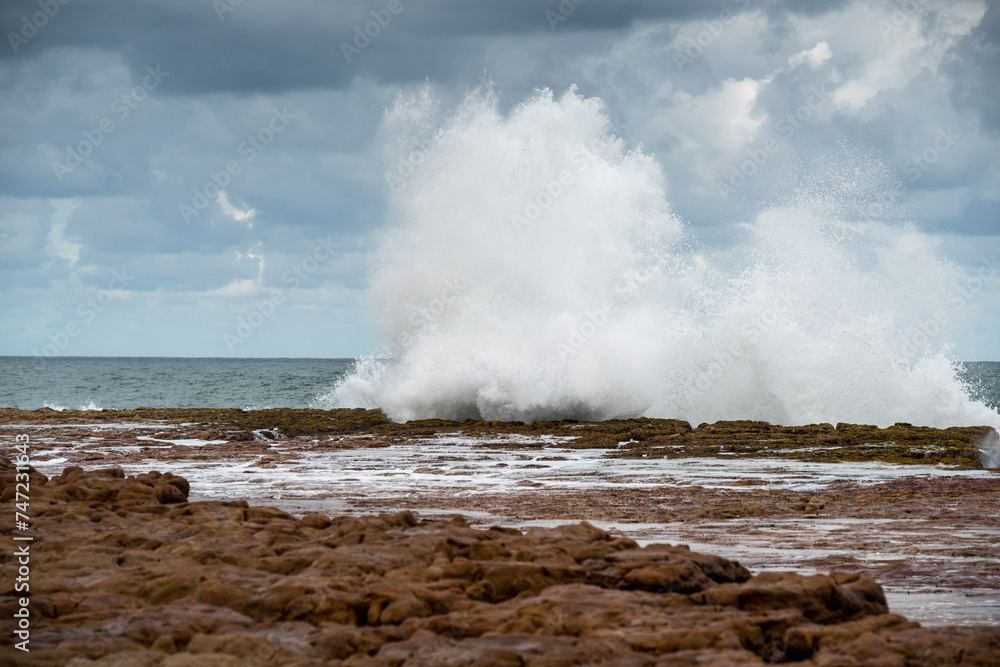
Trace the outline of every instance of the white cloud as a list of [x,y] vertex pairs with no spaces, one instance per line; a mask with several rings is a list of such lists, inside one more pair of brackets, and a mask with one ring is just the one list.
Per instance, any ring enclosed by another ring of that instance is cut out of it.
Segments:
[[236,251],[237,261],[241,261],[245,258],[258,261],[258,275],[256,281],[260,285],[263,279],[263,275],[266,259],[262,254],[257,254],[252,248],[243,253]]
[[262,287],[257,279],[244,279],[242,280],[235,280],[222,287],[197,293],[198,296],[202,296],[226,298],[252,297],[262,293]]
[[936,238],[914,229],[911,225],[907,225],[905,232],[900,234],[893,239],[893,249],[896,254],[903,257],[930,256],[935,253],[940,243]]
[[728,79],[699,95],[680,90],[670,95],[668,108],[662,110],[650,120],[646,128],[648,134],[673,137],[677,142],[670,155],[670,162],[683,161],[687,173],[692,179],[692,187],[698,189],[700,194],[710,193],[714,196],[717,189],[715,183],[718,177],[758,135],[760,129],[768,119],[768,115],[757,107],[758,96],[769,81],[746,78],[740,80]]
[[257,277],[245,279],[235,279],[221,287],[196,293],[200,297],[237,298],[244,298],[258,296],[265,291],[263,284],[263,275],[266,259],[263,255],[256,252],[251,248],[245,252],[235,251],[236,258],[240,263],[244,259],[254,260],[258,262]]
[[[976,27],[985,13],[985,4],[981,2],[943,2],[939,3],[920,3],[919,9],[909,14],[856,3],[833,15],[801,22],[803,32],[826,35],[839,51],[851,52],[865,63],[859,75],[850,78],[833,94],[836,104],[851,110],[861,109],[882,91],[904,89],[914,78],[927,72],[936,76],[943,61],[959,39]],[[934,21],[927,20],[932,13]]]
[[79,256],[82,244],[70,241],[63,235],[70,216],[80,205],[81,201],[77,199],[61,200],[51,199],[50,203],[54,210],[51,223],[51,228],[47,238],[46,249],[50,256],[68,261],[71,266],[75,265],[79,260]]
[[829,60],[832,56],[832,52],[829,44],[825,41],[820,41],[816,46],[809,50],[800,52],[788,58],[788,66],[795,67],[807,61],[810,66],[814,68]]
[[253,228],[253,219],[256,213],[256,209],[250,208],[247,210],[242,210],[233,205],[229,200],[227,192],[223,189],[218,196],[218,201],[223,213],[229,216],[234,220],[238,222],[242,222],[246,224],[248,228]]
[[699,149],[708,148],[715,153],[730,154],[738,151],[747,143],[753,140],[759,128],[768,118],[756,108],[757,97],[767,81],[745,78],[741,80],[728,79],[697,96],[682,90],[673,93],[669,99],[671,107],[664,110],[652,124],[662,131],[681,138],[683,143],[693,142]]

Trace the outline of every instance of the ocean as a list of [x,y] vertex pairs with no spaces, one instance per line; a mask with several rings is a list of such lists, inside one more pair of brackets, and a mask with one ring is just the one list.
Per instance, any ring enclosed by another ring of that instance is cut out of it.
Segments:
[[[43,359],[35,357],[0,357],[0,407],[71,409],[127,409],[139,407],[198,407],[256,409],[284,407],[297,408],[333,408],[328,398],[331,391],[356,365],[355,359],[98,357],[59,357]],[[966,362],[959,374],[973,399],[981,400],[995,410],[1000,409],[1000,362]]]
[[254,358],[77,357],[0,357],[0,406],[27,409],[46,407],[57,409],[127,409],[139,407],[196,407],[258,409],[277,407],[310,408],[319,396],[332,387],[353,365],[353,359]]

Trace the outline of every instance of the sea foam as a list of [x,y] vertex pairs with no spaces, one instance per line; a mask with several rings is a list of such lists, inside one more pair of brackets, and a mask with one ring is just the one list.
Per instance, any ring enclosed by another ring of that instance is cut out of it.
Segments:
[[382,136],[387,152],[390,219],[380,238],[369,294],[386,336],[383,346],[364,359],[319,402],[327,406],[380,407],[394,420],[429,418],[511,420],[600,419],[645,416],[681,418],[695,424],[724,419],[754,419],[789,425],[838,421],[887,425],[900,421],[933,426],[1000,424],[1000,414],[971,399],[957,376],[948,341],[963,313],[961,272],[933,253],[923,234],[906,221],[861,219],[840,205],[870,179],[854,165],[843,165],[842,188],[791,188],[741,226],[743,236],[724,256],[699,251],[696,232],[673,212],[666,196],[664,172],[654,158],[616,138],[600,101],[570,90],[557,99],[546,89],[503,114],[493,91],[480,88],[450,113],[442,114],[428,94],[401,95],[383,119]]

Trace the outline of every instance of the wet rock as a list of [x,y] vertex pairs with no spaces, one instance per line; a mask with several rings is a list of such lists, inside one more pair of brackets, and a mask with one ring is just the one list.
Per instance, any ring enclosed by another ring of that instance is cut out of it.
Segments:
[[[881,587],[871,577],[845,573],[806,576],[790,573],[752,574],[736,562],[676,545],[638,546],[634,541],[615,537],[587,523],[521,531],[508,528],[473,529],[463,520],[427,521],[407,512],[360,517],[292,516],[280,510],[234,502],[187,502],[187,482],[166,472],[128,477],[117,468],[88,472],[72,466],[50,480],[34,472],[38,493],[31,498],[41,510],[33,523],[30,655],[0,647],[0,663],[14,665],[103,665],[163,667],[193,665],[422,665],[579,665],[727,665],[790,661],[820,665],[909,665],[994,664],[1000,651],[1000,629],[925,629],[889,612]],[[9,618],[18,605],[12,589],[18,563],[7,552],[0,554],[0,615]],[[12,466],[0,458],[0,481],[6,490]]]
[[887,613],[888,609],[883,591],[880,586],[867,576],[835,574],[831,576],[823,575],[804,576],[792,573],[763,573],[741,584],[722,584],[695,595],[692,599],[702,604],[736,607],[748,611],[765,611],[785,609],[797,609],[811,621],[819,623],[832,623],[848,621],[861,617]]
[[[47,501],[74,503],[83,501],[100,504],[129,501],[160,503],[177,503],[186,501],[189,493],[189,484],[186,479],[169,473],[165,475],[155,472],[129,477],[119,467],[87,471],[78,466],[69,466],[59,475],[48,478],[28,465],[30,480],[30,496],[33,503]],[[10,459],[0,456],[0,502],[12,500],[15,494],[17,467]]]

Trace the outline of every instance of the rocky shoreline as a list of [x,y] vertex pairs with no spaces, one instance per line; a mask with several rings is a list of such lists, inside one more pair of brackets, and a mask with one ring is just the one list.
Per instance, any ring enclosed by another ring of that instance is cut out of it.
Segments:
[[69,410],[0,408],[0,424],[42,425],[67,429],[79,424],[129,424],[161,425],[163,436],[241,442],[288,437],[373,437],[388,445],[412,439],[459,431],[470,437],[489,438],[502,434],[530,439],[544,436],[565,439],[565,446],[614,450],[611,456],[624,458],[773,457],[825,462],[874,461],[903,464],[941,464],[961,468],[982,469],[985,455],[1000,446],[1000,436],[989,426],[953,427],[942,429],[899,423],[887,428],[858,424],[821,424],[787,427],[756,421],[723,421],[695,426],[679,420],[643,418],[594,422],[565,421],[524,424],[517,422],[426,420],[394,423],[378,410],[350,409],[323,410],[286,408],[255,410],[192,408],[140,408],[132,410]]
[[[749,421],[693,427],[673,420],[532,424],[425,422],[393,424],[374,411],[239,410],[29,411],[1,409],[0,455],[11,450],[19,433],[31,441],[32,653],[2,647],[0,664],[160,666],[210,665],[429,664],[757,664],[764,662],[852,665],[1000,664],[1000,532],[997,526],[1000,474],[983,468],[976,451],[996,433],[989,428],[929,429],[900,425],[887,429],[848,425],[784,428]],[[17,565],[10,549],[1,553],[0,618],[11,618],[18,603],[13,586]],[[14,468],[0,460],[0,510],[14,515]],[[11,518],[0,525],[9,536]]]
[[[423,520],[408,512],[357,517],[294,516],[274,508],[248,506],[247,502],[188,502],[188,481],[169,473],[126,476],[120,468],[86,471],[73,465],[51,479],[32,469],[33,528],[30,654],[4,646],[1,654],[10,665],[190,666],[201,665],[688,665],[727,665],[783,662],[832,665],[997,665],[1000,658],[1000,628],[924,628],[888,611],[882,588],[869,576],[847,573],[805,576],[793,573],[752,574],[737,562],[676,546],[653,544],[644,547],[583,522],[549,529],[471,528],[462,518]],[[11,591],[17,563],[5,552],[0,617],[11,619],[18,603]],[[0,499],[6,512],[14,497],[14,464],[0,459]]]

